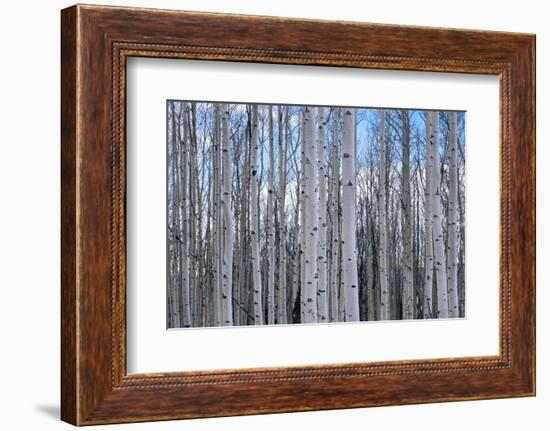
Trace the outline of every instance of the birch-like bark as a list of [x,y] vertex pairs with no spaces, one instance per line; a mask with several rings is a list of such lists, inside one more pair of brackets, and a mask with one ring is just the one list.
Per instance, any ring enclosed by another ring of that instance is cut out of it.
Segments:
[[343,146],[342,155],[342,270],[342,285],[344,296],[344,315],[345,321],[359,321],[359,306],[357,260],[356,235],[356,167],[355,130],[356,126],[355,121],[355,109],[346,108],[344,112]]
[[261,273],[260,262],[259,223],[258,192],[258,165],[257,156],[259,143],[258,140],[258,108],[256,104],[252,105],[251,126],[251,141],[250,170],[250,226],[251,252],[253,287],[254,320],[255,325],[261,325],[264,323],[263,310]]
[[300,202],[299,206],[300,214],[300,253],[299,257],[300,261],[300,321],[302,324],[305,320],[305,259],[306,237],[305,222],[306,224],[305,213],[305,161],[306,135],[305,108],[302,109],[302,135],[301,150],[300,173]]
[[426,133],[425,144],[425,179],[424,202],[424,246],[425,250],[424,275],[424,294],[423,315],[424,319],[427,319],[436,317],[433,305],[433,241],[432,237],[433,233],[433,222],[432,199],[433,179],[434,161],[431,155],[430,147],[430,143],[432,139],[433,119],[430,111],[426,111],[424,116]]
[[449,112],[449,135],[450,140],[449,145],[449,195],[448,202],[449,208],[447,224],[448,234],[447,267],[448,289],[449,311],[449,317],[454,318],[459,317],[458,279],[457,252],[457,239],[459,234],[458,213],[458,168],[457,155],[458,151],[457,144],[457,112]]
[[412,233],[410,179],[410,131],[409,114],[407,110],[400,111],[402,122],[402,174],[401,178],[402,192],[402,210],[403,253],[404,291],[403,298],[402,315],[403,319],[414,319],[414,301],[413,268]]
[[317,269],[319,236],[318,203],[319,198],[318,193],[318,176],[316,142],[316,131],[315,122],[317,109],[312,107],[306,107],[304,119],[305,124],[304,173],[304,179],[305,187],[303,196],[304,208],[304,218],[306,222],[303,228],[305,236],[304,265],[304,291],[303,295],[304,307],[304,319],[303,323],[313,323],[317,322]]
[[[249,135],[247,133],[244,143],[243,173],[241,183],[241,201],[240,224],[240,235],[242,243],[240,248],[241,252],[240,260],[239,283],[238,287],[242,301],[241,306],[245,306],[244,310],[247,311],[250,302],[249,275],[249,263],[250,253],[249,248],[250,246],[249,241],[250,237],[249,233],[250,219],[250,203],[249,199],[250,193],[250,159],[251,139],[248,139]],[[246,313],[241,319],[243,324],[249,324],[249,315]]]
[[[287,313],[286,309],[287,295],[287,281],[286,268],[287,264],[286,253],[286,219],[285,215],[286,191],[286,166],[287,160],[286,156],[287,146],[289,121],[288,108],[284,111],[282,107],[278,107],[278,148],[279,181],[278,200],[279,222],[279,259],[277,303],[277,323],[282,324],[287,323]],[[283,121],[283,111],[284,113],[284,124]]]
[[413,196],[413,242],[413,277],[414,283],[415,307],[415,318],[422,319],[423,317],[423,307],[424,297],[423,293],[424,283],[420,281],[421,243],[421,238],[422,224],[420,215],[421,197],[419,183],[419,174],[421,171],[419,168],[419,144],[417,143],[415,166],[414,182],[414,186],[412,190]]
[[[212,253],[213,233],[213,223],[212,206],[213,202],[212,195],[212,189],[213,185],[212,176],[207,177],[206,192],[207,220],[205,232],[205,261],[204,288],[205,292],[204,311],[205,311],[203,320],[204,322],[204,326],[210,326],[213,324],[212,309],[213,300],[212,296],[213,292],[213,275],[214,265]],[[203,160],[206,160],[206,148],[203,152]],[[210,160],[210,166],[207,168],[212,168],[212,161]]]
[[171,310],[171,322],[170,327],[175,328],[180,327],[179,298],[179,279],[176,249],[177,251],[177,214],[179,206],[177,188],[178,190],[177,171],[177,130],[175,108],[175,103],[171,102],[171,130],[172,158],[171,162],[172,198],[173,202],[172,209],[172,230],[171,235],[173,252],[176,257],[171,260],[171,284],[170,288]]
[[301,194],[301,179],[300,170],[297,168],[297,173],[298,177],[296,183],[296,192],[295,190],[296,200],[294,218],[294,240],[293,249],[292,268],[293,272],[292,277],[291,307],[290,322],[294,323],[295,306],[297,302],[299,306],[298,315],[300,315],[301,305],[300,291],[301,273],[301,226],[300,228],[302,207],[300,198]]
[[369,198],[367,201],[367,230],[365,234],[367,246],[367,281],[366,285],[367,291],[367,320],[377,320],[380,311],[378,303],[379,299],[377,292],[375,280],[379,277],[375,277],[376,270],[375,259],[375,249],[376,245],[375,240],[375,224],[374,219],[375,217],[372,212],[373,205],[372,205],[374,193],[373,190],[373,178],[374,174],[373,163],[371,160],[369,168],[370,172],[368,182],[368,194]]
[[[192,102],[190,113],[190,136],[192,140],[193,148],[191,163],[193,167],[194,176],[194,181],[190,184],[190,188],[194,188],[196,193],[196,214],[195,244],[197,268],[195,280],[195,288],[198,296],[197,305],[197,326],[204,326],[204,320],[206,308],[206,302],[204,288],[206,284],[204,270],[205,266],[204,255],[205,241],[203,241],[203,191],[201,187],[198,159],[198,148],[199,142],[197,138],[197,125],[196,102]],[[194,211],[191,207],[189,211]]]
[[233,321],[232,302],[233,296],[232,292],[233,270],[233,242],[234,238],[233,225],[233,218],[231,210],[231,204],[233,169],[230,150],[229,123],[229,105],[222,104],[221,127],[222,155],[222,194],[221,198],[222,202],[223,220],[223,244],[222,277],[221,320],[223,326],[233,326]]
[[319,186],[318,223],[319,231],[317,281],[317,308],[318,322],[329,322],[327,283],[328,274],[327,261],[328,246],[327,235],[327,178],[326,159],[325,155],[326,149],[326,139],[325,108],[321,106],[318,110],[317,151],[318,177]]
[[439,139],[439,111],[431,112],[433,126],[430,144],[430,148],[434,169],[432,173],[433,177],[432,188],[433,233],[435,268],[437,292],[437,318],[447,318],[449,314],[448,304],[445,247],[442,224],[443,220],[443,216],[440,192],[440,162]]
[[183,317],[182,321],[183,327],[191,327],[191,321],[190,287],[189,278],[189,272],[188,227],[189,221],[188,217],[187,198],[188,166],[189,142],[189,135],[188,124],[186,120],[188,106],[184,103],[181,109],[184,108],[183,123],[183,138],[181,141],[181,149],[182,157],[180,169],[181,181],[180,190],[181,208],[180,206],[181,229],[182,247],[181,260],[181,273],[182,283],[181,288],[183,308]]
[[221,164],[220,151],[220,104],[214,104],[214,140],[212,157],[213,161],[213,220],[214,225],[213,232],[213,267],[214,275],[213,298],[213,317],[215,326],[221,326],[222,321],[221,312],[221,299],[222,295],[221,280],[221,254],[222,250],[221,213],[221,181],[220,168]]
[[[459,264],[458,269],[458,284],[459,306],[459,316],[464,317],[465,313],[465,215],[464,211],[465,205],[465,193],[463,185],[463,173],[459,172],[458,184],[459,182],[458,193],[459,225],[459,245],[458,260]],[[462,160],[464,160],[464,154],[459,140],[457,138],[457,145],[459,152],[462,156]]]
[[333,122],[332,141],[330,178],[331,182],[331,202],[330,206],[331,238],[330,284],[329,288],[330,294],[330,322],[338,321],[338,292],[339,284],[340,254],[339,252],[340,248],[339,217],[339,194],[340,172],[340,157],[338,137],[340,110],[339,108],[334,108],[333,113]]
[[195,186],[196,178],[196,149],[194,131],[192,123],[192,106],[186,103],[185,115],[183,120],[187,129],[187,139],[189,156],[188,179],[188,183],[187,187],[188,193],[188,232],[189,254],[189,281],[191,317],[191,326],[194,327],[198,326],[199,311],[200,305],[200,294],[197,288],[198,284],[197,281],[198,258],[199,254],[197,245],[196,222],[199,211],[197,201],[198,187]]
[[[292,255],[292,288],[290,304],[289,322],[300,321],[296,318],[297,314],[301,319],[301,299],[300,294],[301,272],[301,234],[302,206],[301,202],[302,180],[301,163],[298,163],[296,157],[294,157],[294,166],[297,178],[296,179],[295,197],[294,220],[293,257]],[[296,149],[300,144],[300,136],[297,137]],[[290,133],[288,143],[290,144]]]
[[275,237],[274,214],[274,173],[275,167],[274,142],[273,107],[269,104],[268,111],[269,145],[269,155],[267,194],[267,243],[268,265],[267,307],[267,318],[268,324],[275,324]]
[[385,111],[381,109],[380,130],[380,139],[379,190],[379,211],[380,233],[380,259],[379,272],[381,283],[381,295],[380,306],[381,310],[380,317],[381,320],[390,320],[390,298],[388,274],[388,264],[387,260],[388,250],[387,210],[386,195],[386,157],[385,116]]

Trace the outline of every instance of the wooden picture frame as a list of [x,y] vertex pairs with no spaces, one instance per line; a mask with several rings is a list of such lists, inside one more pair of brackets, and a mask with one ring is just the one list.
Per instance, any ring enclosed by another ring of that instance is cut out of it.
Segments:
[[[535,395],[535,35],[235,15],[79,5],[62,10],[61,43],[62,54],[61,133],[62,241],[61,416],[64,421],[79,425],[331,409],[526,396]],[[127,375],[126,368],[125,189],[125,135],[126,59],[132,56],[355,67],[380,69],[491,74],[500,77],[500,354],[496,356],[276,368]]]

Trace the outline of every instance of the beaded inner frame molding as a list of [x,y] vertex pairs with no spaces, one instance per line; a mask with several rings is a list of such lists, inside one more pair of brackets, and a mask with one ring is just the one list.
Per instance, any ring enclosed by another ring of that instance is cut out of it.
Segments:
[[[345,408],[525,396],[535,395],[535,35],[444,29],[159,10],[77,5],[62,11],[61,45],[62,51],[62,133],[61,152],[62,174],[62,383],[61,419],[79,425]],[[375,69],[453,72],[498,75],[500,83],[500,349],[499,356],[454,358],[216,371],[126,374],[126,249],[125,233],[126,154],[126,59],[133,56],[185,59],[338,66]]]

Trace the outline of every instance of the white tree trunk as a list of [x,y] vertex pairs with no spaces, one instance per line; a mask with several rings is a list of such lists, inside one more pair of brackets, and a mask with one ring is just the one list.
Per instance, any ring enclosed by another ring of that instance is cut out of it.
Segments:
[[268,265],[267,307],[267,320],[268,324],[275,324],[275,238],[274,215],[274,171],[275,167],[274,160],[274,141],[273,118],[273,110],[272,105],[269,105],[268,110],[269,144],[269,158],[268,177],[267,200],[267,243]]
[[433,233],[433,216],[432,205],[433,173],[434,167],[430,149],[430,142],[432,138],[433,118],[430,112],[426,111],[424,116],[425,118],[425,128],[426,132],[425,147],[426,158],[425,165],[425,191],[424,208],[425,252],[425,260],[424,264],[425,268],[424,281],[424,293],[423,316],[427,319],[436,317],[433,302],[433,241],[432,237]]
[[437,318],[448,318],[448,304],[445,247],[442,224],[443,220],[440,192],[440,167],[439,134],[439,112],[436,111],[431,113],[433,126],[430,142],[430,151],[433,162],[434,169],[432,173],[433,178],[432,187],[433,236],[437,293]]
[[223,249],[222,272],[222,326],[233,326],[232,288],[233,272],[233,242],[234,238],[233,225],[233,218],[231,208],[232,186],[233,175],[232,168],[231,149],[229,133],[229,105],[225,104],[222,107],[221,125],[222,155],[222,194],[223,224]]
[[286,253],[286,219],[285,215],[286,191],[286,152],[288,136],[289,120],[288,107],[284,112],[284,124],[283,121],[283,108],[279,106],[278,111],[278,141],[279,145],[278,152],[279,176],[278,208],[279,212],[279,261],[278,284],[277,307],[277,323],[282,324],[287,323],[287,312],[286,308],[287,296],[287,281],[286,268],[287,264]]
[[316,298],[317,290],[317,269],[319,232],[318,225],[318,177],[316,143],[316,131],[315,122],[317,109],[312,107],[305,107],[305,145],[304,152],[304,176],[305,186],[303,198],[304,200],[304,214],[305,222],[304,229],[305,239],[304,262],[304,295],[303,297],[305,309],[304,318],[304,323],[312,323],[317,322],[317,302]]
[[380,138],[379,191],[379,208],[380,230],[380,263],[379,267],[381,291],[380,308],[380,320],[390,320],[390,298],[388,274],[388,264],[387,260],[388,250],[387,212],[386,193],[386,157],[385,116],[385,111],[381,109],[380,132]]
[[179,289],[180,291],[177,256],[178,242],[177,238],[179,205],[178,180],[178,165],[177,161],[178,155],[177,130],[175,108],[175,103],[171,102],[171,130],[172,158],[171,162],[172,198],[172,212],[171,216],[172,226],[172,249],[173,257],[171,260],[171,276],[170,295],[171,317],[170,328],[180,328],[179,297]]
[[329,321],[327,282],[328,275],[327,260],[328,247],[327,236],[327,170],[325,153],[326,149],[325,107],[319,107],[318,112],[317,149],[318,177],[319,186],[318,223],[319,232],[318,253],[318,267],[317,271],[318,275],[317,284],[317,307],[318,321],[324,323]]
[[190,143],[188,125],[185,119],[188,108],[187,104],[183,104],[183,108],[186,112],[183,116],[183,138],[181,144],[182,157],[180,170],[181,180],[180,188],[181,204],[180,212],[181,216],[181,238],[183,242],[181,245],[182,250],[181,261],[181,269],[182,284],[181,288],[183,307],[183,327],[191,327],[191,311],[189,281],[189,274],[188,227],[189,222],[188,218],[187,197],[188,167],[189,141]]
[[248,266],[250,255],[249,229],[250,211],[249,202],[250,192],[250,164],[251,140],[246,139],[250,136],[246,133],[244,141],[243,169],[241,174],[240,199],[240,225],[239,234],[241,243],[239,248],[240,254],[239,261],[240,271],[237,271],[238,280],[238,285],[235,286],[235,290],[239,292],[239,298],[241,302],[246,308],[238,307],[245,313],[239,313],[240,319],[240,324],[248,324],[250,315],[248,308],[250,300],[250,292]]
[[358,283],[356,237],[356,181],[355,116],[355,109],[346,108],[344,112],[343,146],[342,161],[342,198],[343,202],[342,209],[342,286],[344,295],[345,309],[344,308],[345,321],[359,321]]
[[297,167],[296,170],[298,177],[296,181],[294,223],[295,230],[294,237],[292,266],[293,270],[292,279],[292,287],[290,309],[290,322],[294,323],[294,314],[296,303],[297,301],[300,309],[301,309],[300,284],[302,280],[301,275],[301,237],[302,205],[301,200],[302,180],[301,169]]
[[300,253],[299,257],[300,265],[300,320],[301,323],[305,322],[305,250],[306,246],[305,211],[305,159],[306,137],[305,107],[302,112],[302,134],[301,151],[300,174],[300,193],[299,198],[300,202],[299,206],[300,216]]
[[454,318],[459,317],[458,298],[458,285],[457,248],[459,231],[458,216],[458,168],[457,155],[458,151],[457,144],[457,112],[449,112],[450,137],[449,154],[449,196],[448,201],[449,209],[447,225],[448,229],[447,275],[448,283],[449,317]]
[[259,225],[258,190],[258,163],[257,159],[258,147],[258,108],[256,104],[252,105],[251,132],[250,180],[250,221],[251,253],[253,286],[254,292],[253,296],[254,308],[254,319],[255,325],[261,325],[264,323],[262,303],[262,288],[260,262]]
[[292,276],[292,288],[290,306],[290,322],[294,324],[294,315],[296,300],[301,308],[300,288],[301,278],[301,225],[302,206],[301,201],[301,176],[299,168],[298,171],[298,178],[296,182],[296,191],[295,189],[296,203],[294,217],[295,234],[292,264],[293,273]]
[[331,322],[338,321],[338,298],[339,276],[340,263],[339,260],[340,241],[339,226],[339,197],[340,165],[338,136],[340,109],[334,107],[333,116],[332,150],[331,159],[331,202],[330,206],[331,220],[331,253],[330,284],[329,288],[330,294],[330,318]]
[[214,284],[214,300],[213,306],[214,322],[215,326],[221,326],[222,322],[221,309],[222,289],[221,266],[222,241],[221,212],[221,177],[220,173],[221,163],[221,158],[220,113],[220,104],[216,103],[214,107],[214,140],[213,157],[216,167],[214,173],[214,204],[213,209],[215,229],[214,230]]
[[403,319],[415,319],[415,309],[413,275],[412,227],[411,206],[410,179],[410,134],[409,113],[406,109],[401,111],[402,127],[402,180],[403,218],[402,226],[403,238],[403,261],[404,283],[403,308]]

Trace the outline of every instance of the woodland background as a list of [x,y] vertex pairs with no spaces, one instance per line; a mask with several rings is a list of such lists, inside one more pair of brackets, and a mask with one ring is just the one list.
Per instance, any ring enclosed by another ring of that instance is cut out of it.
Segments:
[[168,207],[168,269],[167,326],[190,327],[464,317],[465,159],[464,112],[427,111],[169,101],[167,105]]

